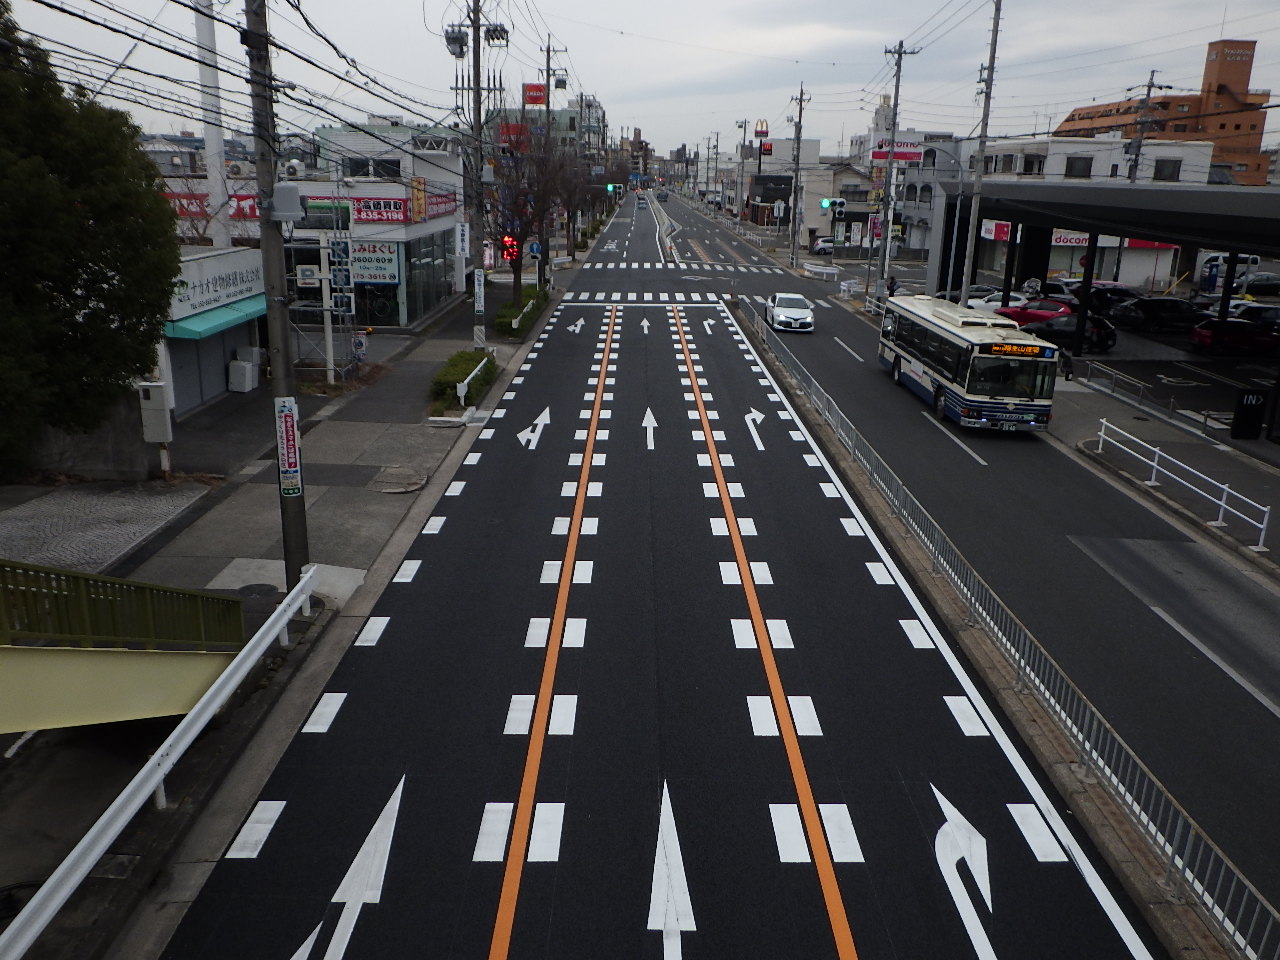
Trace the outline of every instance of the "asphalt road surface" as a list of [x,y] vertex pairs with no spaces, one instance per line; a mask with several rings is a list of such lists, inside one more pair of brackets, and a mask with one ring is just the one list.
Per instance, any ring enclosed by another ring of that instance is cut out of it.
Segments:
[[[1161,956],[1149,933],[1118,900],[1094,853],[1059,813],[941,632],[721,303],[704,296],[707,277],[730,272],[661,267],[653,214],[628,201],[593,258],[616,266],[585,269],[523,366],[164,954],[177,958],[546,957],[1052,958]],[[703,239],[707,265],[734,263],[734,280],[780,281],[727,240]]]

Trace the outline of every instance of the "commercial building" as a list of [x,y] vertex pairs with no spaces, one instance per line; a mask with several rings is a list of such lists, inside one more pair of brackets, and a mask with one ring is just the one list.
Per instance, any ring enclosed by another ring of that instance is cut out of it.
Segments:
[[1131,141],[1141,137],[1143,155],[1152,141],[1209,141],[1213,146],[1212,163],[1219,182],[1254,186],[1267,184],[1268,158],[1261,149],[1270,91],[1249,89],[1257,40],[1217,40],[1208,44],[1200,93],[1180,94],[1153,87],[1149,101],[1145,94],[1110,103],[1084,105],[1074,108],[1055,130],[1056,137],[1092,137],[1111,132]]

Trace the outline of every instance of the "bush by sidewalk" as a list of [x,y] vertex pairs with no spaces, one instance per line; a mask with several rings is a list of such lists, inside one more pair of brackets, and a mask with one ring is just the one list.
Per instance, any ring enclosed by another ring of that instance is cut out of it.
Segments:
[[449,411],[463,409],[458,399],[456,386],[468,378],[484,360],[488,360],[468,385],[467,402],[469,406],[479,405],[498,374],[497,363],[483,350],[465,350],[452,355],[433,379],[430,390],[431,395],[430,416],[443,416]]
[[[530,286],[522,287],[520,306],[506,302],[498,309],[494,319],[494,331],[496,335],[516,339],[524,339],[550,298],[546,290]],[[518,328],[512,325],[520,318]]]

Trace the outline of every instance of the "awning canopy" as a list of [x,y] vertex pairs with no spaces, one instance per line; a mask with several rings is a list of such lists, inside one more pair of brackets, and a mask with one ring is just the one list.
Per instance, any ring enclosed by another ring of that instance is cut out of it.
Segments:
[[170,338],[179,339],[202,339],[258,318],[266,313],[266,297],[264,293],[226,305],[210,309],[178,321],[165,323],[165,335]]

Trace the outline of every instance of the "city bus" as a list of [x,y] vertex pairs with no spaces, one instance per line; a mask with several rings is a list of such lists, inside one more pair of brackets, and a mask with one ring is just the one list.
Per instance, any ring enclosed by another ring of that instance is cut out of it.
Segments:
[[1010,431],[1045,431],[1050,419],[1059,347],[1023,332],[1015,321],[929,296],[893,296],[886,301],[878,350],[879,363],[899,383],[931,404],[938,419],[952,419],[962,426]]

